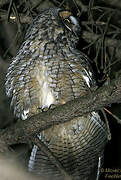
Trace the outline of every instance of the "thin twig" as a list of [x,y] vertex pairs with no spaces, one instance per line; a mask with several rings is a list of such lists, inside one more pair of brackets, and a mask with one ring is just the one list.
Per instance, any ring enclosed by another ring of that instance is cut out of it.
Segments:
[[21,26],[20,19],[16,6],[14,2],[13,1],[13,5],[12,9],[16,17],[18,29],[18,32],[21,33]]
[[[20,21],[21,23],[26,24],[31,24],[32,22],[32,17],[28,15],[21,13],[19,15]],[[3,11],[5,12],[0,12],[0,21],[7,21],[7,11]],[[16,17],[12,12],[9,18],[9,21],[13,23],[18,21],[17,20],[17,18]]]
[[101,108],[101,112],[102,112],[105,119],[107,130],[107,138],[110,142],[111,138],[111,134],[109,124],[105,111],[102,109]]
[[13,45],[20,33],[18,30],[10,45],[6,51],[5,52],[3,56],[5,58],[8,52]]
[[[77,15],[78,16],[80,17],[81,16],[81,12],[77,4],[76,0],[73,0],[74,3],[76,7],[78,12]],[[80,0],[80,4],[83,5],[81,1]],[[83,9],[82,10],[83,12]]]
[[11,10],[13,5],[13,1],[15,0],[10,0],[10,2],[8,10],[7,21],[9,21]]
[[38,0],[40,1],[36,3],[30,10],[30,11],[34,11],[32,10],[35,9],[40,6],[43,0]]
[[48,148],[45,144],[36,137],[36,138],[33,139],[33,143],[39,147],[49,158],[52,162],[60,171],[64,177],[68,180],[72,180],[71,176],[67,173],[65,169],[59,161],[54,155]]
[[103,109],[107,112],[113,117],[117,120],[117,123],[121,124],[121,119],[119,118],[111,112],[106,108]]
[[78,6],[79,7],[80,7],[82,12],[87,12],[88,10],[88,6],[84,5],[81,0],[74,0],[75,2]]
[[9,3],[11,1],[9,0],[0,0],[0,8]]

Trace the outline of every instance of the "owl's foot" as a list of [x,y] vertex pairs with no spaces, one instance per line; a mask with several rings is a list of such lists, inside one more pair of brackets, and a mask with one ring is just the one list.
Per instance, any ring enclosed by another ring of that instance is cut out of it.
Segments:
[[44,112],[48,110],[50,108],[46,107],[43,107],[42,110],[42,112]]
[[38,108],[39,110],[39,112],[44,112],[48,110],[50,108],[46,106],[42,106],[44,107]]
[[50,109],[55,109],[57,106],[58,105],[52,104],[51,104],[49,108]]

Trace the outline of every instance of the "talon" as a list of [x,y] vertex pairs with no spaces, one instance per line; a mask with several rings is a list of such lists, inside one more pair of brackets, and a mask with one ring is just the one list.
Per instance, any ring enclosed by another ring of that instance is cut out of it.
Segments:
[[44,107],[43,109],[42,107],[42,112],[44,112],[48,110],[49,108],[48,107]]
[[57,105],[53,104],[51,104],[49,108],[49,109],[53,109],[57,107]]
[[38,108],[38,112],[43,112],[42,108]]

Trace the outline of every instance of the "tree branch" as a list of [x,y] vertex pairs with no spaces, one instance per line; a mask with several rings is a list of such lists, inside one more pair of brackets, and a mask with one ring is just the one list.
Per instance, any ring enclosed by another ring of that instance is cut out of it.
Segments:
[[0,0],[0,8],[6,4],[10,2],[10,0]]
[[102,0],[100,1],[107,3],[105,4],[111,5],[118,8],[121,8],[121,1],[119,0]]
[[[6,144],[6,145],[10,145],[18,143],[29,143],[32,136],[34,136],[39,133],[39,132],[52,126],[53,125],[66,122],[71,120],[75,117],[80,116],[86,113],[99,110],[105,106],[111,105],[112,103],[116,103],[121,102],[121,75],[116,79],[111,81],[111,83],[107,85],[105,85],[99,89],[82,97],[66,103],[65,105],[59,106],[58,107],[54,109],[50,109],[46,112],[40,113],[36,115],[31,117],[28,119],[24,121],[20,121],[10,127],[0,131],[0,142]],[[0,149],[0,152],[4,150]],[[2,148],[2,146],[0,146],[0,148]],[[4,148],[5,150],[5,145]]]
[[[82,36],[82,38],[86,40],[86,41],[91,43],[92,42],[97,40],[102,36],[91,32],[85,31],[83,31]],[[109,46],[112,47],[110,46],[115,47],[121,47],[121,41],[116,39],[106,38],[107,47],[108,46]],[[120,53],[121,55],[121,52]]]
[[[109,38],[106,37],[105,40],[107,46],[110,47],[116,48],[116,52],[115,53],[117,54],[115,54],[117,58],[120,58],[121,56],[121,49],[120,51],[121,44],[121,40],[120,40]],[[99,39],[103,37],[102,36],[91,32],[85,31],[83,31],[82,36],[83,39],[89,43],[95,42]]]
[[[116,56],[117,58],[121,57],[121,53],[120,49],[121,45],[121,40],[120,40],[109,38],[106,37],[105,41],[108,47],[111,47],[116,48]],[[83,39],[89,43],[95,42],[97,40],[103,37],[101,36],[103,35],[96,34],[92,32],[87,31],[83,31],[82,36]],[[31,24],[32,22],[32,17],[21,13],[19,15],[20,18],[20,22],[24,24]],[[0,15],[0,20],[2,21],[6,21],[7,19],[7,12],[1,12]],[[11,23],[12,22],[16,22],[17,21],[15,16],[12,14],[11,14],[9,19]],[[85,26],[87,24],[85,23],[89,23],[90,22],[86,22],[82,21],[81,24]]]

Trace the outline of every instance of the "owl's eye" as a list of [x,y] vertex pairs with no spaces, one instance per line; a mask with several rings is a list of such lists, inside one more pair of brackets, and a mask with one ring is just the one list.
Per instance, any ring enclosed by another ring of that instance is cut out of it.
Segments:
[[78,27],[79,29],[79,24],[76,18],[73,16],[72,15],[70,11],[60,11],[59,14],[63,22],[67,29],[71,31],[75,31],[75,27]]
[[73,29],[73,27],[78,25],[78,23],[77,19],[73,16],[69,16],[69,17],[64,19],[63,22],[64,20],[64,24],[71,32]]
[[70,19],[64,19],[64,24],[70,31],[72,28],[73,24]]
[[67,24],[71,24],[71,21],[68,19],[64,19],[64,22]]

